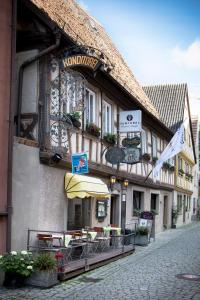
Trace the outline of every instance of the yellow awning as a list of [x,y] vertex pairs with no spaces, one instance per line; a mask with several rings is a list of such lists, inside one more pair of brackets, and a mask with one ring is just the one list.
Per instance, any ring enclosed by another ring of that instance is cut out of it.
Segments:
[[110,197],[110,193],[109,193],[107,185],[101,180],[97,178],[87,176],[68,173],[66,173],[65,178],[65,188],[67,195],[68,198],[72,199],[76,197],[82,198],[89,197],[94,197],[104,199]]

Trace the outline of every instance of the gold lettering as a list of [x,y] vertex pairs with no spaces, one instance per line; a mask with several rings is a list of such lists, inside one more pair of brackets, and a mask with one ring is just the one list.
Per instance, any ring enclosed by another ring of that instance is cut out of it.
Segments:
[[85,65],[91,67],[93,69],[95,68],[98,62],[98,59],[97,59],[93,57],[89,57],[81,55],[77,55],[79,56],[74,56],[67,58],[63,60],[63,63],[65,67],[75,65]]

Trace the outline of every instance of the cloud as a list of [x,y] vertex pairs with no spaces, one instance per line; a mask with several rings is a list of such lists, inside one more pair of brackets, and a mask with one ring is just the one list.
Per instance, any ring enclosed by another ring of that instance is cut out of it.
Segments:
[[181,67],[185,67],[189,69],[200,69],[200,40],[196,39],[198,40],[195,41],[191,44],[185,49],[182,49],[178,46],[177,46],[173,49],[172,50],[172,62]]

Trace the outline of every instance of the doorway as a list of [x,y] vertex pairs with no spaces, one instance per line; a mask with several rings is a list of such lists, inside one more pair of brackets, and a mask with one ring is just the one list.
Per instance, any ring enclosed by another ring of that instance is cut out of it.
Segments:
[[163,228],[166,229],[167,229],[168,221],[168,196],[164,196],[163,202],[164,200],[163,207]]
[[82,198],[84,199],[77,198],[72,199],[74,200],[69,200],[68,203],[68,221],[67,228],[70,230],[77,229],[81,229],[87,226],[89,226],[90,228],[91,222],[91,198]]
[[115,195],[111,195],[110,212],[110,224],[115,225],[117,226],[115,227],[119,227],[119,197]]
[[185,223],[186,211],[186,206],[185,208],[186,204],[186,195],[184,195],[183,200],[183,223]]

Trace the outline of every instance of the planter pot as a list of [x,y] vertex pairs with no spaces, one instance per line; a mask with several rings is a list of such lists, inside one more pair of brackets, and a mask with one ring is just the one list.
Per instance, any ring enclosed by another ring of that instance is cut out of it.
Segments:
[[24,286],[25,284],[26,277],[23,276],[19,274],[13,273],[11,273],[5,272],[5,278],[3,282],[3,286],[7,287],[8,288],[19,288]]
[[74,127],[79,128],[81,127],[81,122],[77,120],[73,119],[72,122]]
[[148,235],[139,235],[138,233],[135,237],[135,244],[138,245],[143,246],[147,246],[149,242],[148,237]]
[[29,285],[34,286],[47,288],[52,286],[58,283],[57,276],[57,271],[53,271],[55,270],[51,271],[36,271],[26,280],[26,284]]

